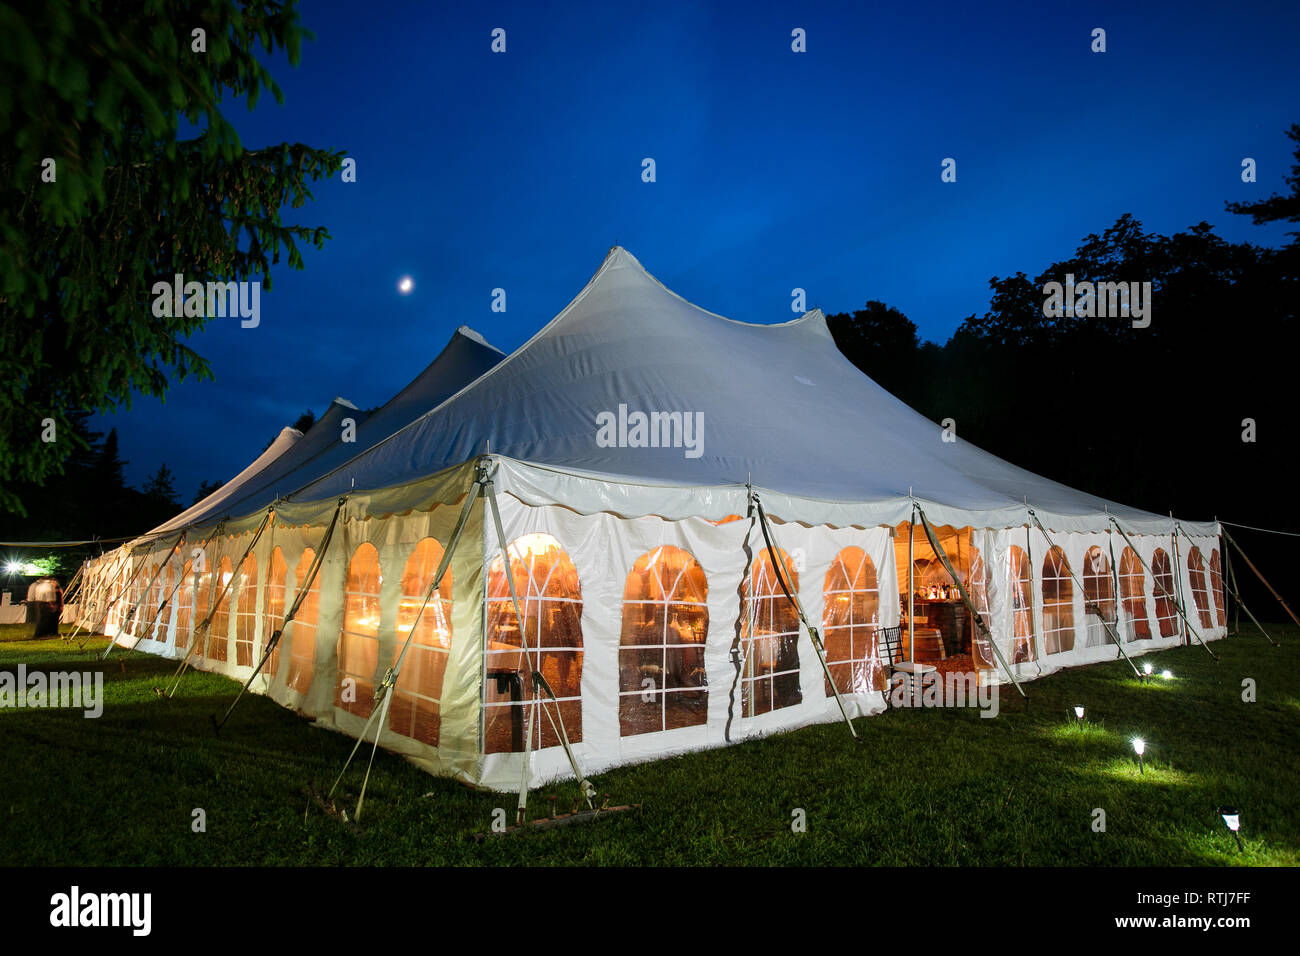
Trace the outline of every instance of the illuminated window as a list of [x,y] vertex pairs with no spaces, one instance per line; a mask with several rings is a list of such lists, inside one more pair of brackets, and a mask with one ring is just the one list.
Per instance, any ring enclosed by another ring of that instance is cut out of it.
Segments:
[[[744,662],[742,685],[742,711],[751,716],[799,704],[802,700],[799,678],[798,641],[800,622],[794,606],[786,597],[776,577],[774,559],[767,548],[755,558],[743,611],[742,651]],[[784,581],[793,592],[798,589],[798,579],[792,562],[784,552],[779,553]]]
[[1013,663],[1036,661],[1036,647],[1034,639],[1032,570],[1026,552],[1014,545],[1009,548],[1010,585],[1013,621]]
[[1084,555],[1082,580],[1085,602],[1085,613],[1096,615],[1109,622],[1115,619],[1115,595],[1109,560],[1100,547],[1093,546]]
[[971,645],[973,660],[978,667],[991,668],[995,666],[995,657],[989,638],[985,635],[991,632],[991,621],[988,597],[989,581],[989,570],[978,549],[972,548],[968,574],[965,583],[975,607],[984,625],[983,629],[972,621],[973,629]]
[[168,620],[171,616],[170,603],[165,611],[162,607],[162,603],[172,597],[173,579],[173,563],[169,561],[159,576],[156,589],[156,595],[150,615],[146,620],[146,625],[151,627],[151,635],[155,640],[165,643],[168,639]]
[[228,660],[228,641],[230,602],[230,593],[227,587],[233,576],[231,560],[226,556],[221,558],[217,573],[212,582],[212,600],[216,603],[207,637],[206,646],[203,650],[209,660],[224,662]]
[[1152,561],[1152,570],[1155,584],[1154,595],[1157,622],[1162,637],[1173,637],[1176,633],[1176,607],[1174,599],[1174,583],[1170,558],[1164,550],[1157,548]]
[[194,603],[196,576],[193,571],[192,561],[186,561],[182,571],[182,580],[177,592],[176,599],[177,606],[175,632],[175,646],[179,649],[186,649],[189,644],[191,621]]
[[344,616],[337,647],[338,677],[335,700],[336,706],[358,716],[369,717],[373,705],[375,673],[378,661],[378,632],[381,615],[380,597],[381,575],[377,549],[372,544],[363,543],[355,551],[349,563],[344,599]]
[[[194,578],[195,582],[195,591],[192,635],[206,619],[213,596],[213,586],[214,576],[212,570],[211,558],[201,553],[203,562],[195,562],[200,566]],[[202,656],[203,649],[201,645],[195,649],[195,655]]]
[[1226,626],[1226,609],[1220,553],[1218,549],[1212,549],[1210,564],[1210,584],[1213,600],[1217,613],[1218,622],[1222,626]]
[[157,593],[162,583],[154,578],[159,566],[155,563],[147,567],[141,574],[138,580],[139,596],[134,618],[131,622],[131,633],[141,639],[151,638],[151,624],[158,605]]
[[1149,639],[1151,635],[1148,621],[1145,591],[1145,573],[1138,556],[1131,547],[1125,547],[1120,559],[1119,579],[1122,604],[1124,614],[1121,626],[1125,631],[1127,640],[1132,641]]
[[879,606],[879,595],[876,568],[865,550],[848,546],[837,554],[824,579],[823,639],[826,658],[835,686],[823,675],[825,691],[828,696],[835,690],[842,694],[862,694],[885,689],[883,669],[878,659],[876,640]]
[[625,582],[620,645],[620,735],[627,736],[706,724],[707,715],[707,680],[703,653],[708,629],[707,582],[703,569],[688,551],[665,545],[638,558]]
[[[305,694],[310,688],[314,674],[317,639],[316,635],[319,605],[320,572],[318,572],[294,619],[282,637],[281,644],[288,643],[289,653],[289,669],[285,679],[285,686],[289,689]],[[303,553],[295,570],[296,587],[300,589],[305,582],[315,557],[314,551],[308,547]]]
[[1043,560],[1042,585],[1045,653],[1049,655],[1072,650],[1074,645],[1073,606],[1072,601],[1072,583],[1068,562],[1062,550],[1054,546]]
[[[263,620],[263,648],[268,644],[276,630],[282,627],[286,608],[287,584],[287,566],[281,548],[277,546],[273,549],[268,562]],[[281,640],[272,651],[267,660],[264,672],[273,681],[278,675],[280,659],[280,650],[286,638],[283,634]]]
[[394,664],[415,623],[415,628],[396,686],[389,713],[389,727],[396,733],[432,746],[438,746],[440,727],[440,702],[451,641],[452,575],[449,567],[440,584],[438,592],[419,613],[444,553],[442,545],[432,537],[421,539],[406,563],[402,579],[402,593],[398,612]]
[[[557,699],[570,742],[582,740],[581,677],[583,659],[581,621],[582,599],[579,578],[571,559],[553,536],[538,533],[522,536],[509,546],[511,570],[525,619],[523,630],[536,667],[540,647],[540,670]],[[486,753],[523,750],[527,711],[524,705],[533,694],[528,660],[522,650],[523,640],[510,595],[502,556],[498,554],[489,567],[485,710]],[[539,711],[535,721],[534,748],[556,746],[560,742],[547,718]]]
[[250,552],[242,564],[238,589],[235,628],[236,665],[243,667],[251,667],[253,663],[257,618],[256,609],[258,576],[255,556]]
[[1199,621],[1203,627],[1213,627],[1214,623],[1211,613],[1204,559],[1198,547],[1193,546],[1188,553],[1187,562],[1193,598],[1199,617]]

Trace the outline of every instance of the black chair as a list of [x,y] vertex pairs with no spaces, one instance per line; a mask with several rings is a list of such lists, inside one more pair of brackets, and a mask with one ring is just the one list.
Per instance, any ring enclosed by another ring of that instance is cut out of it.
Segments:
[[881,628],[877,633],[877,646],[881,664],[886,673],[887,683],[885,698],[887,709],[891,706],[890,693],[893,686],[893,676],[896,672],[909,675],[909,683],[919,680],[924,680],[926,674],[937,673],[937,668],[933,665],[908,661],[903,658],[903,625]]

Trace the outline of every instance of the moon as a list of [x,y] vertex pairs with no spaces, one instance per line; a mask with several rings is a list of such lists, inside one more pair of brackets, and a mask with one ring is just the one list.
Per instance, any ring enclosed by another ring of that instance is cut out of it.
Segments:
[[397,289],[402,295],[406,295],[413,291],[414,285],[413,279],[408,275],[402,277],[398,280]]

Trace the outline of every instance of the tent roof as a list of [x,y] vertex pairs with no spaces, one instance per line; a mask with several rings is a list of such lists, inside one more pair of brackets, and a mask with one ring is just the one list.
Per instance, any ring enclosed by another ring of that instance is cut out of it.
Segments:
[[[1023,524],[1027,505],[1056,528],[1105,530],[1107,510],[1133,528],[1170,530],[1170,519],[1116,504],[1031,473],[961,440],[944,442],[939,427],[881,388],[839,353],[820,309],[776,326],[739,322],[699,308],[667,289],[622,247],[613,247],[592,280],[562,312],[515,352],[424,417],[298,494],[298,500],[324,499],[355,489],[379,489],[411,481],[465,462],[488,450],[513,462],[509,470],[529,501],[553,500],[583,510],[719,517],[735,509],[732,495],[697,495],[698,510],[665,489],[734,489],[748,481],[792,501],[888,506],[883,510],[832,508],[853,520],[892,523],[901,507],[904,521],[914,494],[934,522],[1002,526]],[[681,447],[604,447],[597,443],[598,415],[618,416],[624,412],[677,412],[703,418],[703,442],[697,458]],[[801,520],[823,520],[814,513],[787,508],[783,515]]]
[[209,495],[178,515],[154,529],[152,533],[178,529],[192,523],[202,516],[219,510],[223,504],[237,499],[237,495],[273,462],[284,454],[303,438],[303,433],[286,425],[265,450],[238,474]]
[[[267,508],[277,497],[286,496],[340,466],[426,412],[500,361],[504,355],[473,330],[461,325],[437,357],[418,376],[380,408],[372,412],[361,411],[349,400],[337,396],[327,410],[304,436],[291,429],[283,430],[301,439],[272,458],[228,494],[214,495],[154,530],[167,531],[227,515],[241,517]],[[354,421],[353,441],[343,441],[343,419]]]

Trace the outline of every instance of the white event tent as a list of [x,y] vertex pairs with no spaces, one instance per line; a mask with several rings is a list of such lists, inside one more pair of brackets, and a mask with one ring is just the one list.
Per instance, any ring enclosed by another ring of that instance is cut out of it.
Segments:
[[[442,775],[503,791],[572,773],[563,735],[583,773],[728,742],[886,708],[881,631],[903,624],[904,653],[936,647],[938,665],[968,667],[985,683],[1023,682],[1055,670],[1226,634],[1217,523],[1178,521],[1104,500],[1028,472],[949,435],[876,385],[840,354],[818,309],[777,326],[743,323],[700,309],[662,286],[629,252],[615,246],[588,284],[560,314],[506,358],[465,328],[417,380],[368,418],[340,400],[301,440],[284,437],[221,492],[89,569],[106,596],[96,613],[131,626],[119,639],[236,679],[327,726],[357,738],[372,717],[383,717],[380,745]],[[554,696],[563,727],[530,709],[539,673]],[[268,641],[297,601],[297,612],[263,669],[253,677]],[[376,710],[376,691],[400,656],[395,689]],[[447,573],[430,601],[435,572],[448,550]],[[338,439],[344,418],[356,419],[354,441]],[[829,671],[806,625],[818,630]]]

